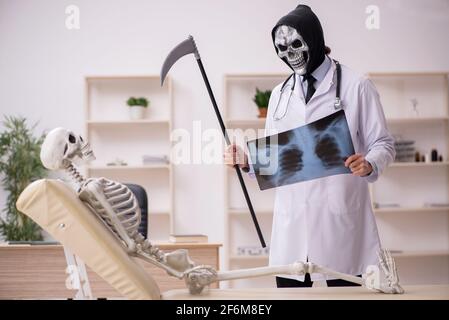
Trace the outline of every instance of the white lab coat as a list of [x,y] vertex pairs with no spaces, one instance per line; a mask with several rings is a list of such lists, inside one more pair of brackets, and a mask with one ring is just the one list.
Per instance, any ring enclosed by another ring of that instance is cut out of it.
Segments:
[[[289,264],[298,261],[309,261],[345,273],[356,275],[364,273],[368,265],[377,263],[376,251],[381,247],[376,224],[371,205],[368,182],[374,182],[382,172],[394,159],[395,155],[393,138],[387,130],[385,118],[377,91],[371,81],[359,75],[342,65],[341,96],[356,154],[363,153],[367,160],[375,166],[377,170],[367,177],[360,177],[349,174],[336,175],[276,188],[269,262],[270,266]],[[265,129],[268,135],[292,129],[317,120],[335,112],[334,103],[336,88],[336,67],[333,61],[324,79],[307,105],[305,105],[299,76],[285,117],[277,121],[272,118],[280,93],[281,84],[274,88],[271,95]],[[283,114],[286,99],[279,104],[278,114]],[[304,276],[293,276],[281,275],[288,278],[303,280]],[[322,276],[314,273],[311,280],[322,280]],[[282,94],[288,97],[289,88]]]

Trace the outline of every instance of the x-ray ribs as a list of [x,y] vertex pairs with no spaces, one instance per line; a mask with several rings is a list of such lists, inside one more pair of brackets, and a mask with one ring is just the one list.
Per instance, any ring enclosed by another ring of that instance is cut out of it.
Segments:
[[315,154],[319,157],[322,162],[323,166],[327,169],[341,165],[342,157],[335,137],[329,134],[324,134],[321,138],[318,134],[316,140]]
[[332,175],[350,173],[349,169],[344,166],[345,159],[355,153],[344,111],[341,110],[335,113],[309,124],[275,135],[250,141],[248,145],[252,162],[259,186],[261,190],[282,186]]
[[293,175],[302,170],[304,166],[302,160],[303,152],[298,148],[287,148],[278,156],[280,157],[279,161],[279,165],[281,169],[279,175],[278,183],[282,185],[286,181]]

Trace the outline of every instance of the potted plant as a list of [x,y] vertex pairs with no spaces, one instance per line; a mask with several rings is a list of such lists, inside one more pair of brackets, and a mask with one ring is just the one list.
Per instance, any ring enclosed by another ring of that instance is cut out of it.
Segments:
[[256,93],[253,99],[253,100],[257,106],[259,111],[259,118],[266,118],[267,114],[268,105],[271,94],[271,90],[262,91],[257,88],[256,89]]
[[16,202],[19,196],[28,184],[35,180],[45,177],[46,171],[40,160],[40,149],[44,136],[34,137],[32,131],[34,127],[28,128],[25,118],[19,117],[6,117],[3,123],[4,130],[0,135],[0,170],[2,187],[6,191],[7,195],[6,205],[3,210],[5,214],[4,218],[0,218],[0,235],[8,241],[35,241],[42,240],[42,236],[40,227],[34,223],[31,219],[16,209]]
[[149,102],[146,98],[142,97],[139,98],[131,97],[127,100],[127,103],[130,108],[130,117],[132,120],[136,120],[143,119],[145,116],[145,111],[149,104]]

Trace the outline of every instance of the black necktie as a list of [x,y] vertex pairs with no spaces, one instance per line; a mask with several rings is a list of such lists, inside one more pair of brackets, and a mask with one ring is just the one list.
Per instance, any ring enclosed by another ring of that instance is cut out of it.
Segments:
[[305,99],[306,103],[306,105],[316,91],[314,84],[316,80],[311,74],[307,74],[303,76],[303,81],[307,81],[307,93]]

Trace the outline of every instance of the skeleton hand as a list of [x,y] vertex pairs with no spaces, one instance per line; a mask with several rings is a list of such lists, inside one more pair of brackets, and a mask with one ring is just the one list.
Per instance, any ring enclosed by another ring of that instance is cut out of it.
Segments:
[[184,273],[185,277],[185,281],[188,288],[191,294],[200,294],[204,288],[217,280],[217,271],[213,268],[209,266],[204,265],[200,265],[189,270]]

